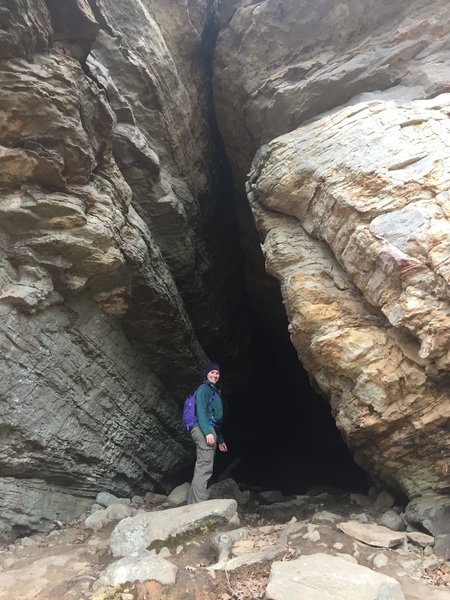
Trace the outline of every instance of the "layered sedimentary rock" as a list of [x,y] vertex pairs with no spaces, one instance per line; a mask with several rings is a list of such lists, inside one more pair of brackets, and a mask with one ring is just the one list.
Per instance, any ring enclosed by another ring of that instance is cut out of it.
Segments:
[[450,49],[450,12],[446,3],[404,3],[268,1],[249,4],[242,1],[220,35],[215,59],[215,97],[219,122],[237,179],[242,185],[255,152],[264,144],[254,159],[247,190],[269,272],[279,280],[290,325],[291,339],[303,364],[330,402],[337,423],[357,461],[381,480],[413,497],[428,493],[449,494],[448,470],[450,402],[449,379],[450,304],[449,299],[449,161],[450,137],[449,71],[446,57]]
[[8,0],[1,8],[0,55],[0,249],[2,369],[1,373],[0,532],[3,536],[51,525],[51,517],[68,519],[84,509],[87,498],[102,489],[125,492],[150,489],[189,459],[190,447],[181,426],[179,403],[197,379],[206,359],[204,348],[222,336],[228,309],[221,290],[227,272],[212,276],[215,229],[204,235],[215,208],[215,148],[208,121],[209,100],[203,62],[197,59],[208,14],[203,3],[184,5],[173,2],[165,23],[158,2],[72,0],[62,3],[52,0]]
[[260,318],[279,319],[271,289],[258,270],[262,258],[243,187],[254,158],[247,191],[270,274],[279,280],[298,356],[330,402],[339,428],[358,461],[377,478],[413,497],[441,493],[444,516],[448,492],[449,348],[450,335],[448,294],[449,202],[449,10],[444,0],[407,2],[279,0],[185,0],[6,0],[0,11],[0,340],[3,356],[0,401],[0,534],[9,535],[51,525],[53,517],[67,519],[86,507],[87,497],[104,488],[124,494],[153,487],[190,456],[176,404],[196,381],[209,347],[221,353],[248,330],[230,332],[230,304],[238,295],[231,213],[225,206],[219,171],[224,159],[215,139],[210,91],[210,59],[216,31],[220,29],[214,63],[215,110],[241,197],[238,208],[247,266],[248,293]]

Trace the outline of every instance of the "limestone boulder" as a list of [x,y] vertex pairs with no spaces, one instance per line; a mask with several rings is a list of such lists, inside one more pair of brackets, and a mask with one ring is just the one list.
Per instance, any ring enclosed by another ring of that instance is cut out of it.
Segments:
[[407,507],[405,514],[406,520],[415,525],[419,525],[431,533],[435,537],[434,546],[434,552],[437,554],[447,556],[450,546],[450,503],[448,497],[444,495],[436,497],[433,493],[413,499]]
[[391,548],[399,546],[406,540],[405,533],[401,532],[396,532],[386,527],[374,524],[366,524],[353,521],[346,521],[338,524],[337,527],[346,534],[366,544],[377,547]]
[[340,558],[329,556],[325,554],[314,554],[291,561],[283,562],[276,562],[272,564],[270,577],[266,592],[266,599],[271,600],[287,600],[291,598],[301,598],[305,600],[321,600],[327,596],[340,600],[382,600],[386,598],[393,600],[404,600],[404,596],[399,583],[391,577],[377,573],[366,567],[361,566]]
[[151,547],[153,543],[166,541],[188,532],[196,531],[202,527],[209,528],[214,528],[218,523],[225,522],[238,525],[239,521],[237,514],[237,504],[235,500],[209,500],[201,503],[149,513],[141,512],[134,517],[126,518],[117,524],[111,535],[110,542],[111,551],[114,556],[127,556],[135,552]]
[[[445,94],[430,100],[360,102],[317,120],[271,142],[256,157],[247,190],[262,239],[268,271],[279,279],[290,324],[291,338],[301,361],[330,401],[337,424],[348,444],[354,449],[356,460],[386,481],[393,481],[410,496],[447,488],[445,472],[437,468],[447,448],[446,424],[450,414],[450,402],[446,386],[449,332],[446,254],[450,231],[446,207],[448,193],[449,95]],[[419,442],[422,449],[419,460],[416,449]]]
[[110,564],[100,576],[96,583],[96,587],[107,586],[114,586],[128,582],[152,580],[157,581],[164,585],[170,585],[176,583],[177,567],[173,564],[161,557],[144,550],[134,555],[125,557]]

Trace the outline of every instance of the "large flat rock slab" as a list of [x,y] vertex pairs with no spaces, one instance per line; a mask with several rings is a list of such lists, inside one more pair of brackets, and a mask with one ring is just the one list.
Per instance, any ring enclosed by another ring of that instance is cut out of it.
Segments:
[[170,585],[176,583],[177,567],[165,559],[144,550],[135,556],[131,556],[124,557],[108,566],[98,581],[98,586],[115,586],[126,582],[154,580],[159,582],[164,585]]
[[405,600],[400,584],[393,578],[377,573],[365,567],[351,563],[343,559],[323,554],[315,554],[291,561],[273,563],[266,593],[266,600]]
[[142,512],[134,517],[127,518],[120,521],[113,531],[110,540],[111,551],[114,556],[126,556],[138,551],[148,548],[156,541],[168,539],[197,529],[205,525],[214,525],[218,523],[227,521],[238,525],[237,506],[236,501],[231,499],[216,499],[192,505],[184,506],[151,513]]
[[396,547],[402,544],[405,539],[405,533],[391,530],[386,527],[373,524],[365,524],[354,521],[348,521],[338,524],[338,528],[343,532],[357,540],[372,546],[388,548]]

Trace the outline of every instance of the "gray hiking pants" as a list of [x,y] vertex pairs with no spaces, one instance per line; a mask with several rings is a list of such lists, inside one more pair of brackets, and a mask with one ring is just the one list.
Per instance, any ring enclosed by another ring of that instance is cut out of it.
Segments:
[[213,472],[213,466],[216,449],[216,443],[212,446],[208,445],[200,427],[196,426],[191,431],[191,435],[196,447],[196,460],[193,478],[188,498],[188,504],[194,504],[208,499],[207,484]]

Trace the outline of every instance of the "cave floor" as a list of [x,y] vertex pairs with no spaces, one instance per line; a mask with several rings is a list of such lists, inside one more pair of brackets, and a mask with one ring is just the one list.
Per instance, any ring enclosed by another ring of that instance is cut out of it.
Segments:
[[[0,600],[224,600],[256,600],[264,598],[270,571],[270,560],[246,566],[227,573],[220,571],[211,572],[206,569],[217,561],[217,551],[210,542],[211,534],[199,535],[182,547],[172,548],[169,560],[178,566],[177,582],[172,586],[163,586],[155,581],[126,584],[118,587],[93,591],[93,585],[104,568],[114,560],[109,550],[109,538],[114,523],[95,533],[84,526],[84,517],[47,534],[36,534],[0,548]],[[354,540],[328,523],[316,521],[313,526],[310,519],[305,517],[303,533],[290,539],[277,559],[286,561],[317,552],[357,558],[359,564],[374,569],[373,556],[383,554],[386,558],[386,565],[376,570],[397,579],[400,583],[406,600],[450,600],[450,564],[417,547],[388,548],[375,548]],[[248,529],[248,538],[243,545],[255,550],[268,548],[275,543],[288,518],[273,514],[269,516],[240,510],[241,525]],[[337,496],[329,495],[314,509],[336,514],[343,520],[364,518],[368,510],[352,503],[348,495]],[[233,547],[233,554],[239,555],[239,549]],[[317,531],[314,537],[306,534]]]

